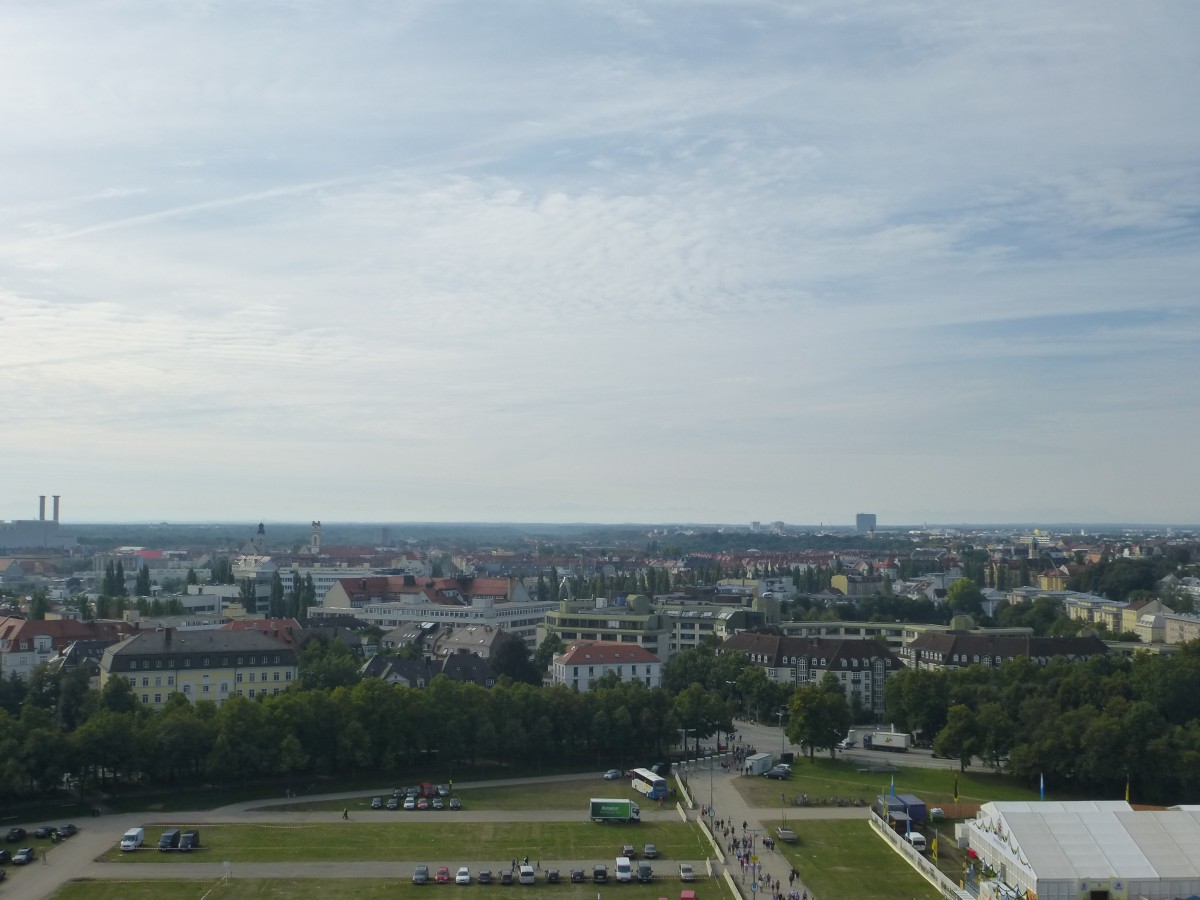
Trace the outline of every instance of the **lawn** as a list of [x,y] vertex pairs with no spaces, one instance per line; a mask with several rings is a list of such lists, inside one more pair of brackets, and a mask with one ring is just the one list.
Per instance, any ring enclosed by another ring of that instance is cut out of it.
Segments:
[[[587,811],[590,798],[596,797],[633,799],[646,808],[651,804],[633,790],[628,779],[610,781],[594,776],[569,781],[490,787],[473,787],[469,784],[455,783],[453,792],[462,802],[464,807],[474,810],[537,810],[542,809]],[[391,788],[384,791],[377,789],[350,800],[299,801],[264,807],[268,811],[339,811],[347,806],[353,811],[394,817],[418,815],[420,811],[388,810],[376,811],[370,810],[371,797],[382,796],[385,801],[391,796]]]
[[436,863],[497,861],[525,857],[545,861],[613,860],[622,843],[656,843],[661,857],[667,860],[696,860],[705,858],[710,848],[694,826],[680,822],[650,822],[622,827],[586,822],[542,823],[538,822],[390,823],[385,821],[377,824],[341,823],[288,825],[262,824],[201,825],[202,850],[186,853],[161,853],[155,850],[159,833],[167,827],[188,828],[186,822],[145,826],[147,848],[133,853],[121,853],[115,846],[101,857],[101,862],[161,864],[219,861],[242,862],[362,862],[379,860]]
[[[407,882],[382,879],[249,879],[235,878],[226,884],[214,887],[217,881],[183,881],[159,880],[138,882],[98,880],[68,884],[53,896],[53,900],[198,900],[207,895],[208,900],[326,900],[329,896],[353,897],[359,900],[411,900],[432,891],[460,894],[472,900],[500,900],[517,894],[556,900],[593,900],[597,892],[594,885],[563,883],[551,886],[540,882],[533,886],[480,886],[460,887],[414,886]],[[618,890],[624,900],[654,900],[661,896],[676,896],[681,883],[668,879],[652,885],[622,884]],[[723,882],[701,881],[696,884],[697,895],[705,900],[732,900]]]
[[[816,896],[824,898],[854,898],[858,900],[893,900],[898,897],[926,900],[940,900],[942,894],[918,874],[862,821],[788,821],[797,836],[797,844],[776,844],[788,863],[798,871],[806,885]],[[769,852],[766,856],[767,871],[786,887],[786,870],[777,864],[772,872],[775,856]],[[772,821],[771,828],[781,823]]]
[[[733,784],[751,806],[779,807],[781,792],[790,801],[806,793],[813,799],[838,797],[860,800],[869,805],[877,794],[890,792],[893,779],[897,793],[912,793],[922,798],[928,806],[952,805],[955,780],[957,775],[960,803],[977,804],[995,800],[1038,800],[1037,789],[1012,776],[972,770],[960,773],[955,769],[936,769],[899,766],[895,773],[859,771],[860,766],[851,762],[818,758],[810,763],[806,758],[796,760],[791,778],[785,782],[753,776],[736,776]],[[899,760],[888,758],[880,762],[898,764]]]

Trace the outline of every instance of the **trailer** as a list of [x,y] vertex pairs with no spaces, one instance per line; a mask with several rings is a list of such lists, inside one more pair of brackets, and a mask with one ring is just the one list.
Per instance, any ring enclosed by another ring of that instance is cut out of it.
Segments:
[[635,824],[640,822],[640,810],[637,804],[631,800],[620,798],[591,798],[590,803],[590,818],[596,822],[610,822],[631,823]]
[[745,767],[745,774],[752,775],[762,775],[772,768],[774,764],[774,755],[768,752],[764,752],[751,755],[746,758]]
[[897,752],[907,752],[911,745],[912,740],[911,735],[905,733],[876,731],[865,735],[863,739],[863,749]]

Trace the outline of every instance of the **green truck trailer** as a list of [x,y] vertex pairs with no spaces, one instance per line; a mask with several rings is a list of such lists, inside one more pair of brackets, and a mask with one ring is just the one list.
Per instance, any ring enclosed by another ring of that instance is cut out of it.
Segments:
[[609,799],[601,798],[591,798],[590,803],[590,818],[597,822],[611,822],[634,823],[640,822],[640,810],[636,803],[631,800],[616,798]]

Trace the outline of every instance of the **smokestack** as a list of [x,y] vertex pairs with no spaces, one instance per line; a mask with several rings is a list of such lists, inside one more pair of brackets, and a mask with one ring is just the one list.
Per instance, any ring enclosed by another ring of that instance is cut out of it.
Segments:
[[39,495],[39,521],[45,521],[46,503],[46,495]]
[[60,501],[60,495],[53,495],[53,520],[55,523],[59,523]]

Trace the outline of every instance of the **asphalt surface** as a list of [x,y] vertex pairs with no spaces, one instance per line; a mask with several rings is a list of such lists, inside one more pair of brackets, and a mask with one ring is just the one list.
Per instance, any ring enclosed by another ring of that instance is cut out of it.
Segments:
[[[82,821],[78,834],[50,848],[45,860],[11,871],[0,892],[14,900],[38,900],[52,896],[65,882],[75,879],[211,879],[214,883],[227,872],[234,878],[411,878],[414,862],[274,862],[226,864],[220,861],[136,866],[96,861],[116,844],[126,830],[162,816],[151,813],[104,815]],[[779,820],[781,810],[748,807],[733,784],[738,777],[713,759],[711,775],[706,767],[689,773],[696,808],[686,812],[693,822],[711,801],[715,813],[710,819],[722,818],[735,825],[740,835],[743,820],[754,837],[765,875],[779,879],[786,888],[789,868],[777,851],[761,851],[761,838],[766,832],[763,821]],[[281,798],[234,804],[211,810],[170,813],[170,819],[200,826],[221,823],[342,823],[341,811],[263,811],[264,807],[288,805],[296,800]],[[435,822],[581,821],[577,810],[481,811],[465,809],[458,811],[427,811],[402,821]],[[867,817],[868,810],[860,808],[788,808],[787,820],[851,819]],[[449,866],[453,875],[459,865],[468,865],[474,874],[479,868],[491,868],[494,873],[511,866],[511,860],[474,860],[458,858],[428,861],[432,871],[439,865]],[[605,783],[597,772],[594,776],[570,775],[476,783],[476,787],[578,780],[582,777],[596,777],[598,789]],[[679,821],[678,811],[671,805],[660,809],[648,801],[642,804],[644,821]],[[565,874],[574,866],[589,870],[598,860],[541,860],[541,869],[555,867]],[[304,797],[302,802],[356,800],[373,792],[359,791]],[[729,870],[747,898],[751,898],[750,884],[725,848]],[[706,860],[672,860],[655,871],[673,877],[680,862],[691,862],[702,875]],[[361,824],[368,813],[356,812],[346,824]],[[157,832],[147,834],[147,843],[157,842]],[[748,727],[746,737],[753,740],[755,735]],[[613,860],[603,860],[611,869]],[[28,823],[29,830],[40,823]],[[376,793],[391,793],[381,788]]]

